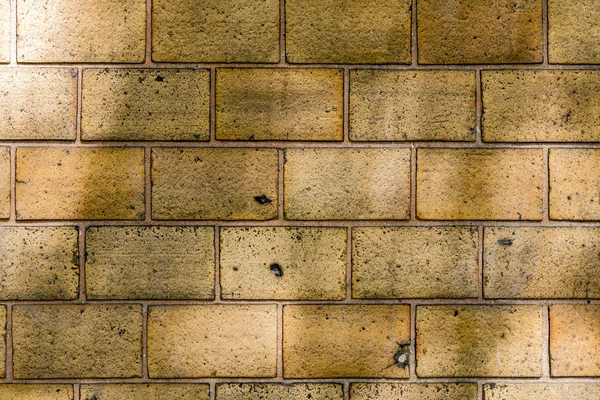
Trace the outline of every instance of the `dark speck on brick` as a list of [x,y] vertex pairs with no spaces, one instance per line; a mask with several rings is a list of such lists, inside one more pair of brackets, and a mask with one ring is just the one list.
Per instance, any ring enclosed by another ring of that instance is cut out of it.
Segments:
[[154,79],[158,82],[164,82],[164,77],[160,76],[158,76]]
[[270,269],[276,277],[282,277],[283,275],[283,271],[280,265],[276,263],[270,265]]
[[511,246],[513,243],[512,239],[505,238],[497,240],[497,243],[504,246]]
[[256,196],[254,197],[255,201],[259,203],[260,204],[265,204],[270,203],[273,201],[267,197],[267,196],[263,194],[264,195]]

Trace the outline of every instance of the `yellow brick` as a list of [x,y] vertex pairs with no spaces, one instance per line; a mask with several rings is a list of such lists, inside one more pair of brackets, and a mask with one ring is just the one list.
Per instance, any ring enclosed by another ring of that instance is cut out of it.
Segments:
[[600,348],[598,344],[600,340],[600,307],[596,305],[553,305],[550,309],[550,351],[551,375],[555,377],[573,377],[600,376]]
[[209,400],[209,385],[205,384],[171,384],[107,384],[81,385],[81,400],[145,400],[149,399],[172,400],[184,399],[203,400]]
[[478,271],[477,228],[462,227],[434,228],[367,228],[353,228],[352,239],[352,297],[357,298],[377,299],[383,298],[461,298],[478,296]]
[[153,4],[152,21],[152,57],[154,61],[189,62],[229,62],[274,63],[279,61],[279,0],[240,0],[233,2],[218,0],[155,0]]
[[416,345],[417,361],[417,373],[419,377],[539,377],[541,373],[542,347],[542,308],[537,306],[519,305],[521,306],[422,306],[417,308],[417,341]]
[[408,219],[410,198],[410,149],[363,148],[365,149],[287,149],[285,153],[286,160],[284,178],[285,208],[286,219],[296,220],[351,219]]
[[341,400],[344,398],[341,384],[297,383],[299,384],[219,384],[216,388],[216,400],[260,400],[264,399],[275,400],[303,400],[307,399],[316,400]]
[[411,5],[410,0],[351,0],[347,1],[329,0],[314,1],[310,0],[286,0],[286,46],[287,60],[292,63],[340,63],[363,64],[383,64],[387,63],[406,64],[411,63],[410,44]]
[[417,158],[417,214],[420,219],[473,220],[542,220],[543,149],[429,149],[418,149]]
[[414,384],[392,383],[355,383],[351,385],[350,400],[395,400],[399,399],[406,400],[477,400],[477,385],[473,384]]
[[0,227],[0,234],[1,239],[0,244],[0,298],[4,300],[70,300],[77,299],[79,286],[78,229],[73,227]]
[[495,63],[542,63],[542,0],[491,0],[487,1],[473,0],[418,0],[417,12],[418,40],[418,53],[419,63],[428,64],[472,64]]
[[256,299],[321,300],[343,300],[346,295],[346,228],[281,228],[223,228],[221,232],[220,269],[221,297],[225,299]]
[[554,63],[579,64],[600,64],[600,9],[595,1],[577,0],[548,0],[548,13],[549,23],[548,40],[549,62]]
[[272,219],[277,216],[278,202],[278,155],[276,149],[220,149],[214,148],[188,149],[164,148],[153,150],[152,176],[153,182],[153,217],[157,219],[222,219],[231,220],[240,219],[259,220]]
[[58,385],[50,384],[2,384],[0,387],[0,398],[10,400],[74,400],[73,386],[62,384]]
[[200,305],[198,306],[152,306],[149,310],[148,333],[148,354],[149,374],[151,378],[235,377],[274,377],[276,373],[277,343],[277,305]]
[[377,377],[396,378],[408,378],[408,357],[410,337],[410,311],[407,305],[327,305],[317,306],[284,306],[283,325],[283,361],[285,378]]
[[591,383],[569,383],[547,384],[540,383],[534,384],[504,384],[492,383],[483,386],[484,392],[484,398],[487,400],[597,400],[600,396],[600,385]]
[[11,174],[10,167],[11,162],[10,159],[10,149],[7,147],[0,147],[0,219],[6,219],[10,217],[11,205],[10,207],[11,193],[11,186],[10,179]]
[[214,299],[214,229],[210,227],[102,227],[88,229],[86,237],[86,282],[88,299]]
[[343,71],[335,69],[217,69],[216,88],[216,139],[231,140],[312,140],[325,141],[342,140],[343,136],[342,120],[343,116]]
[[122,378],[141,377],[142,369],[142,311],[140,305],[48,305],[32,306],[18,305],[13,308],[13,362],[15,379],[78,378]]
[[11,27],[10,23],[11,19],[11,4],[10,0],[0,0],[0,63],[6,63],[10,62],[10,53],[11,39],[11,31]]
[[208,70],[186,69],[86,69],[83,74],[82,125],[82,140],[209,140],[210,74]]
[[354,70],[350,76],[350,139],[358,141],[403,141],[426,140],[459,141],[475,141],[475,73],[471,71],[404,71]]
[[600,128],[598,124],[598,115],[600,111],[600,100],[597,95],[597,89],[600,84],[600,71],[487,71],[482,72],[483,96],[483,141],[498,142],[600,142]]
[[484,292],[486,298],[600,298],[600,277],[597,272],[600,267],[598,256],[600,252],[600,229],[582,227],[572,228],[565,227],[555,228],[535,228],[519,227],[517,228],[486,228],[484,242],[485,246],[484,255]]
[[146,2],[142,0],[72,0],[67,2],[46,0],[17,0],[17,61],[30,63],[39,62],[104,62],[139,63],[144,61],[145,46]]
[[144,215],[144,149],[126,148],[20,148],[17,150],[16,195],[17,218],[23,220],[48,219],[142,219]]

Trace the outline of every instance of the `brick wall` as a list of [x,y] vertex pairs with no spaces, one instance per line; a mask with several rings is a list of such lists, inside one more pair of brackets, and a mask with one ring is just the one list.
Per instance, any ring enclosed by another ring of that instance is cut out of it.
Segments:
[[177,399],[450,400],[590,400],[600,398],[600,74],[600,0],[0,0],[0,327],[0,399],[71,400]]

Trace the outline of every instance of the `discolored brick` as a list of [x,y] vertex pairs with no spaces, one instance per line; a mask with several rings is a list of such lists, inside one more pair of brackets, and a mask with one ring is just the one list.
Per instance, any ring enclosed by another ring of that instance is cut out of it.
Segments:
[[394,383],[352,383],[350,391],[350,400],[394,400],[398,399],[407,400],[477,400],[477,385],[473,384],[416,384]]
[[182,399],[209,400],[209,385],[205,384],[161,384],[105,384],[81,385],[81,400],[145,400],[149,399],[172,400]]
[[300,383],[296,384],[241,384],[218,384],[216,388],[216,400],[259,400],[263,399],[276,400],[303,400],[307,399],[316,400],[341,400],[344,398],[341,384]]
[[216,138],[224,140],[305,140],[326,141],[343,140],[343,71],[336,69],[272,69],[242,68],[236,69],[218,68],[216,80]]
[[11,196],[11,173],[10,148],[6,147],[0,147],[0,219],[9,219],[11,212],[11,208],[10,204]]
[[0,0],[0,63],[6,63],[10,62],[11,31],[11,4],[10,0]]
[[576,0],[548,0],[548,16],[549,20],[548,35],[548,41],[549,63],[578,64],[600,64],[600,10],[596,1]]
[[493,383],[483,385],[484,395],[485,400],[594,400],[600,397],[600,385],[591,383],[563,383],[545,384],[541,383],[527,384],[507,384]]
[[0,398],[4,399],[21,400],[74,400],[74,393],[72,385],[60,384],[0,384]]

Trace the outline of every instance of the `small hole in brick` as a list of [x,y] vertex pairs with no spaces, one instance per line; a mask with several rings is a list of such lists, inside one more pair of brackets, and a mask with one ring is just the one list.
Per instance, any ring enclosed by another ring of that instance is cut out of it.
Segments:
[[272,202],[272,200],[267,197],[267,196],[263,194],[264,195],[256,196],[254,197],[255,201],[259,203],[260,204],[267,204]]
[[283,275],[283,271],[280,265],[276,263],[270,265],[270,269],[276,277],[282,277]]
[[497,240],[497,243],[504,246],[511,246],[513,243],[512,239],[505,238]]
[[400,368],[405,369],[409,364],[410,344],[399,344],[399,350],[395,353],[394,357],[395,365]]
[[158,82],[164,82],[164,77],[160,76],[158,76],[154,79]]

